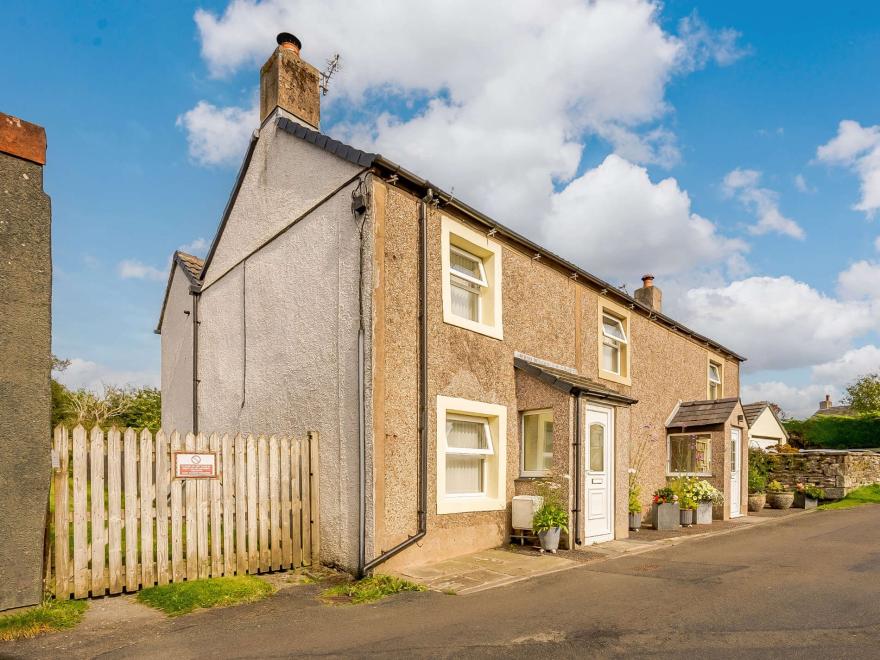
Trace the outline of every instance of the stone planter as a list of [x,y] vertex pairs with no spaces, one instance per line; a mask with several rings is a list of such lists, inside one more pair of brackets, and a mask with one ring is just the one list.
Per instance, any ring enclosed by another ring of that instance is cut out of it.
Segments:
[[787,509],[791,507],[794,501],[794,492],[771,492],[766,494],[767,502],[773,509]]
[[699,502],[696,514],[696,524],[701,525],[707,525],[712,523],[713,517],[713,506],[711,502]]
[[748,512],[758,512],[762,510],[766,503],[766,497],[765,493],[753,493],[748,495]]
[[538,536],[541,544],[542,551],[547,551],[554,554],[556,553],[559,545],[561,530],[558,526],[544,531],[538,532]]
[[680,521],[679,504],[677,502],[666,504],[652,504],[652,517],[655,530],[674,530],[680,528]]
[[794,498],[794,508],[812,509],[817,507],[818,503],[817,499],[809,497],[804,493],[796,492]]
[[696,511],[692,509],[680,509],[680,522],[682,526],[690,526],[694,524],[695,517]]
[[629,512],[629,529],[632,531],[637,531],[640,529],[642,521],[642,512]]

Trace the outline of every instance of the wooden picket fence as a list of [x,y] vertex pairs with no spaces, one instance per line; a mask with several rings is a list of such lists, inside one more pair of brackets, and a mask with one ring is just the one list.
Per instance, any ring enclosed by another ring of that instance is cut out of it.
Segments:
[[[318,482],[318,438],[316,432],[302,438],[206,434],[187,434],[111,429],[106,433],[96,426],[90,433],[80,425],[71,431],[59,425],[54,432],[53,514],[50,529],[46,573],[48,589],[59,599],[94,597],[133,591],[153,585],[227,575],[255,574],[319,563],[320,550]],[[214,452],[218,460],[218,479],[180,479],[174,477],[173,451]]]

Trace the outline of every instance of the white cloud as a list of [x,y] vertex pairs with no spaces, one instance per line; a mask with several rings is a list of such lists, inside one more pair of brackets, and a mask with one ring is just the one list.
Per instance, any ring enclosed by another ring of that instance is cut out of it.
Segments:
[[208,241],[203,237],[199,237],[189,243],[180,246],[178,249],[189,254],[200,257],[205,255],[210,245]]
[[830,386],[811,384],[801,386],[791,385],[778,381],[768,381],[756,383],[744,384],[741,390],[741,398],[743,402],[769,401],[778,404],[787,415],[796,418],[804,418],[809,416],[817,410],[819,402],[824,399],[826,393],[834,396],[838,390]]
[[839,294],[844,298],[852,300],[867,299],[876,299],[880,302],[880,263],[863,260],[855,263],[839,274],[837,284]]
[[719,287],[700,287],[689,290],[681,302],[681,316],[692,327],[746,356],[748,360],[743,366],[748,371],[807,367],[836,358],[849,348],[854,340],[877,327],[877,310],[861,302],[840,301],[824,295],[802,282],[784,277],[752,277]]
[[741,255],[747,248],[742,242],[719,235],[714,224],[692,211],[690,198],[671,177],[653,184],[646,170],[615,155],[610,155],[598,166],[573,181],[561,192],[553,196],[551,209],[542,227],[542,238],[550,249],[606,278],[617,277],[619,281],[637,282],[640,275],[648,271],[660,277],[723,261]]
[[185,129],[187,135],[188,149],[191,158],[202,165],[221,165],[239,162],[253,131],[258,125],[258,108],[256,104],[248,108],[234,107],[221,108],[201,100],[195,107],[177,117],[176,125]]
[[796,188],[799,192],[806,193],[813,193],[817,190],[815,188],[809,185],[805,178],[802,174],[797,174],[794,178],[794,184]]
[[737,168],[728,173],[724,178],[722,190],[727,197],[734,197],[754,214],[758,220],[756,224],[749,226],[749,232],[754,235],[761,235],[773,232],[801,239],[805,237],[803,229],[793,220],[784,216],[779,209],[779,196],[777,192],[759,186],[761,172],[754,170]]
[[139,279],[157,281],[162,281],[166,280],[168,276],[167,272],[141,262],[137,260],[124,260],[118,263],[118,272],[121,278],[126,279]]
[[849,350],[837,359],[812,367],[812,377],[814,381],[819,382],[834,383],[841,388],[850,383],[860,376],[871,373],[880,371],[880,348],[872,344],[868,344],[858,348]]
[[[711,63],[728,65],[742,55],[733,30],[712,31],[694,14],[680,23],[679,35],[662,29],[659,3],[642,0],[558,0],[552,12],[534,2],[494,0],[478,3],[461,0],[416,3],[388,0],[380,10],[339,0],[317,3],[300,0],[236,1],[219,14],[199,9],[195,15],[206,65],[215,76],[227,76],[244,67],[256,68],[270,55],[278,29],[293,29],[304,43],[303,57],[318,66],[334,52],[341,52],[343,68],[334,78],[327,102],[342,113],[357,110],[358,124],[335,126],[336,135],[364,148],[379,151],[447,188],[455,188],[456,195],[525,233],[549,210],[553,188],[575,176],[584,147],[592,135],[605,139],[621,156],[636,162],[672,165],[680,158],[674,135],[660,123],[671,111],[664,94],[670,79]],[[200,130],[191,140],[191,150],[200,162],[228,161],[229,128],[219,131]],[[242,135],[254,126],[240,108],[229,117],[203,101],[189,124],[200,126],[227,119],[243,121]],[[361,102],[377,94],[418,110],[405,118],[376,112]]]
[[160,387],[160,378],[158,373],[149,371],[118,370],[99,363],[81,358],[72,358],[69,365],[64,371],[55,373],[56,379],[68,388],[85,388],[97,392],[102,391],[104,385],[126,385]]
[[880,207],[880,125],[864,127],[858,122],[850,120],[844,120],[839,123],[837,136],[817,149],[817,160],[828,164],[847,167],[854,171],[860,179],[861,199],[852,209],[864,212],[870,218]]

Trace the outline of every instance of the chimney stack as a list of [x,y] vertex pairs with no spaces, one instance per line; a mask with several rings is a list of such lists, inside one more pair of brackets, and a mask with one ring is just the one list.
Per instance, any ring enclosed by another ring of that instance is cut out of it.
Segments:
[[662,311],[662,292],[659,288],[654,286],[654,275],[647,274],[642,277],[643,286],[634,292],[634,298],[640,303],[649,307],[658,313]]
[[277,37],[278,46],[270,57],[262,67],[260,73],[260,116],[261,124],[277,108],[289,113],[296,121],[319,131],[320,107],[320,73],[316,68],[301,59],[300,54],[302,46],[301,41],[292,34],[283,31]]
[[820,410],[826,410],[832,407],[831,395],[826,393],[824,401],[820,402],[819,407]]

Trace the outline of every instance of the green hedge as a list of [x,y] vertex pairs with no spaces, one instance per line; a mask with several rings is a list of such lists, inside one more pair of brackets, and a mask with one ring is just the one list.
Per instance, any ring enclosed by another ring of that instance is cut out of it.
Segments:
[[852,417],[831,415],[820,415],[804,420],[787,420],[784,424],[790,435],[793,444],[808,448],[853,449],[876,448],[880,447],[880,413],[868,413]]

